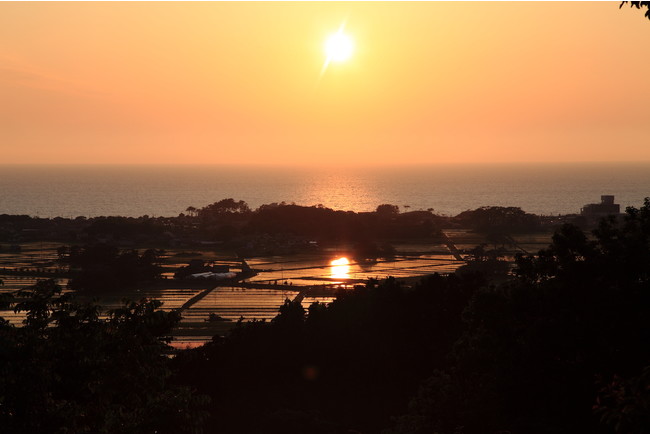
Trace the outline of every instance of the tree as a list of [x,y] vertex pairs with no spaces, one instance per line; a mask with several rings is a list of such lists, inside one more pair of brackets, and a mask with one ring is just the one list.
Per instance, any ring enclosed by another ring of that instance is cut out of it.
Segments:
[[628,2],[631,8],[635,7],[636,9],[640,9],[644,8],[648,9],[644,14],[646,18],[650,20],[650,1],[622,1],[620,5],[619,4],[619,9],[623,7]]
[[460,223],[477,231],[491,233],[493,237],[502,238],[506,233],[521,231],[531,231],[536,230],[539,226],[539,218],[535,215],[526,213],[518,207],[483,206],[474,210],[464,211],[454,218]]
[[108,291],[120,287],[128,287],[143,282],[155,281],[160,278],[160,258],[164,251],[152,249],[145,250],[141,255],[137,250],[127,250],[121,251],[114,246],[100,243],[86,245],[82,248],[71,248],[68,260],[74,275],[68,285],[72,289],[79,291]]
[[224,199],[206,206],[197,211],[198,215],[203,218],[214,218],[219,216],[237,214],[247,214],[251,212],[250,208],[246,202],[241,200],[237,201],[231,198]]
[[378,206],[377,205],[376,212],[377,214],[384,215],[395,215],[399,213],[399,208],[397,205],[387,204],[382,204]]
[[650,430],[650,366],[646,366],[640,375],[627,380],[616,376],[600,390],[595,407],[595,413],[599,416],[601,421],[615,432],[623,434],[647,434]]
[[642,208],[628,208],[624,219],[612,217],[603,220],[590,237],[575,226],[565,224],[553,237],[551,245],[534,256],[518,256],[516,272],[518,279],[496,286],[484,287],[473,296],[463,314],[466,329],[454,346],[449,369],[436,373],[424,383],[412,402],[408,414],[397,420],[393,433],[452,432],[461,427],[464,434],[492,432],[529,433],[564,433],[589,432],[627,434],[648,433],[650,396],[649,379],[650,343],[650,199],[646,199]]
[[41,281],[18,295],[15,310],[27,314],[22,327],[15,327],[0,319],[0,424],[0,431],[14,434],[67,433],[124,433],[143,434],[185,432],[200,433],[207,414],[201,409],[207,404],[207,398],[196,394],[188,387],[172,383],[167,335],[180,319],[179,313],[159,311],[160,301],[130,302],[104,316],[97,305],[76,303],[51,280]]
[[393,278],[379,283],[373,280],[352,290],[342,291],[334,302],[328,305],[312,304],[306,316],[300,300],[285,301],[274,321],[239,324],[227,338],[218,338],[203,347],[180,354],[174,360],[183,376],[201,391],[212,395],[212,416],[221,424],[212,432],[316,434],[356,432],[377,433],[389,423],[391,415],[400,414],[417,385],[437,370],[447,366],[447,354],[462,331],[461,314],[473,292],[484,282],[475,276],[459,277],[434,275],[411,287],[405,287]]

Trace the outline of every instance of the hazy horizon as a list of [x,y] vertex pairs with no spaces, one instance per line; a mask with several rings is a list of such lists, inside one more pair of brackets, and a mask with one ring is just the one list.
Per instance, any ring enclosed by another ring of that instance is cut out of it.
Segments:
[[322,205],[337,210],[362,212],[375,210],[382,203],[396,204],[403,210],[425,210],[432,208],[438,213],[452,215],[482,206],[515,206],[541,215],[576,213],[584,204],[597,202],[603,194],[615,195],[620,206],[640,206],[650,193],[650,163],[475,164],[363,167],[308,166],[184,165],[2,165],[0,180],[0,214],[22,214],[57,217],[116,215],[135,217],[145,215],[176,216],[189,206],[202,207],[225,198],[246,201],[253,209],[265,204],[285,202],[306,206]]
[[94,166],[117,167],[121,166],[140,167],[222,167],[271,168],[275,169],[282,168],[290,168],[294,167],[308,169],[331,169],[335,168],[354,169],[394,168],[399,169],[437,167],[469,167],[474,166],[489,167],[556,166],[629,166],[640,165],[644,166],[650,164],[650,159],[644,160],[571,161],[514,161],[462,162],[432,162],[392,163],[388,162],[374,163],[344,162],[340,163],[316,162],[285,163],[241,162],[224,162],[206,163],[202,162],[172,163],[125,162],[113,163],[92,162],[82,163],[54,162],[21,162],[9,163],[1,162],[0,167],[18,167],[22,166],[47,167],[90,167]]

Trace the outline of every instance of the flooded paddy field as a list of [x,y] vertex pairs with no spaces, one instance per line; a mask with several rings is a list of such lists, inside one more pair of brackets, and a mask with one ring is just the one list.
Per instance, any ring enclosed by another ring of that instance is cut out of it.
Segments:
[[529,254],[536,255],[540,250],[548,248],[552,241],[553,232],[548,232],[529,234],[521,234],[513,235],[512,237],[516,242],[519,247],[524,250]]
[[394,258],[369,261],[359,261],[349,258],[343,253],[316,256],[300,255],[292,256],[290,260],[280,257],[265,257],[248,260],[249,265],[254,269],[259,271],[258,275],[250,279],[251,282],[275,284],[282,284],[303,286],[326,285],[334,286],[360,282],[370,279],[384,279],[391,276],[397,278],[419,276],[436,273],[446,274],[454,271],[464,263],[456,260],[448,251],[441,249],[433,252],[417,253],[413,251],[395,256]]
[[14,244],[4,243],[0,243],[0,268],[34,267],[43,268],[58,268],[56,261],[58,259],[57,248],[61,246],[61,243],[47,242],[31,242],[27,243]]
[[[36,284],[38,280],[42,280],[42,277],[22,276],[4,275],[0,274],[0,279],[3,283],[0,287],[0,294],[5,293],[14,293],[21,290],[26,289]],[[14,312],[12,308],[5,310],[0,310],[0,318],[3,318],[13,325],[21,325],[23,320],[25,319],[25,312]],[[66,288],[68,279],[64,278],[62,279],[53,279],[63,288]],[[68,292],[64,289],[64,292]]]
[[[300,292],[289,288],[273,289],[248,288],[244,286],[226,286],[213,288],[205,297],[182,312],[182,319],[178,327],[173,333],[175,346],[179,347],[194,346],[209,341],[216,335],[225,335],[236,325],[239,320],[245,321],[260,320],[269,321],[277,315],[279,308],[287,299],[293,300]],[[210,320],[212,316],[219,320]]]
[[[215,288],[199,301],[183,311],[183,319],[175,334],[177,346],[194,346],[207,341],[216,334],[225,334],[242,317],[244,321],[257,320],[269,321],[277,315],[279,307],[288,299],[293,301],[297,296],[306,310],[313,302],[331,303],[339,290],[351,290],[355,284],[361,283],[371,278],[382,279],[392,276],[396,278],[422,276],[434,273],[451,273],[465,262],[455,260],[448,252],[443,254],[425,254],[419,255],[413,250],[409,256],[401,255],[389,260],[383,260],[358,262],[337,254],[321,254],[260,257],[246,260],[251,268],[259,273],[255,276],[238,285]],[[216,315],[222,320],[210,321],[211,314]]]
[[481,244],[486,244],[488,249],[496,247],[503,249],[505,260],[514,261],[514,257],[516,253],[531,254],[537,254],[539,250],[543,249],[548,247],[552,241],[553,231],[548,230],[543,232],[510,234],[507,238],[496,242],[489,237],[489,235],[472,231],[467,229],[445,229],[444,232],[455,245],[460,252],[464,256],[472,249]]
[[[219,282],[195,282],[173,281],[173,275],[177,269],[196,259],[209,263],[229,266],[232,271],[239,271],[243,263],[231,252],[218,251],[213,248],[185,248],[165,249],[161,256],[162,275],[165,279],[161,285],[144,285],[126,290],[117,288],[109,293],[78,296],[80,301],[92,301],[102,306],[105,311],[122,306],[125,300],[157,299],[162,302],[162,310],[181,309],[182,321],[173,333],[176,346],[196,346],[208,341],[215,335],[225,335],[238,321],[271,320],[286,299],[294,300],[297,296],[306,310],[313,302],[330,303],[335,299],[338,290],[347,290],[370,279],[384,279],[389,277],[411,279],[435,273],[445,274],[452,273],[466,262],[454,257],[445,243],[437,242],[393,244],[397,252],[394,258],[369,261],[355,261],[345,247],[323,249],[317,253],[249,258],[245,261],[257,274],[241,283],[218,286]],[[0,287],[0,292],[13,292],[33,285],[40,279],[47,278],[48,269],[55,273],[65,268],[58,261],[57,249],[62,243],[33,242],[20,244],[20,251],[8,251],[7,246],[0,252],[0,269],[26,269],[39,271],[41,276],[0,275],[4,285]],[[551,233],[512,235],[514,244],[506,247],[506,259],[511,259],[515,253],[524,249],[533,254],[550,243]],[[485,235],[466,230],[450,229],[444,232],[464,257],[469,250],[483,243],[490,245]],[[24,318],[24,313],[0,310],[0,316],[18,326]],[[57,277],[56,282],[66,290],[67,278]]]

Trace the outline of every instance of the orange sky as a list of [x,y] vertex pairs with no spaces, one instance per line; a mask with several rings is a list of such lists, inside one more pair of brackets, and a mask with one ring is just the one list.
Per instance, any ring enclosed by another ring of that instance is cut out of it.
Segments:
[[[272,3],[1,3],[0,8],[0,163],[143,163],[398,164],[545,161],[650,161],[650,59],[646,51],[650,40],[650,22],[637,9],[618,9],[618,2]],[[325,59],[323,41],[346,20],[345,31],[355,42],[355,52],[348,62],[331,63],[320,80],[319,75]]]

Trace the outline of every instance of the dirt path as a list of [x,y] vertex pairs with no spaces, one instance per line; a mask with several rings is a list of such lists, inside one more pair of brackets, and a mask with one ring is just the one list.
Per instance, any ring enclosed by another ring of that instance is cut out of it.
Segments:
[[201,291],[200,293],[194,296],[185,302],[181,307],[177,309],[180,312],[191,307],[193,305],[201,300],[209,294],[219,286],[215,285],[214,287]]
[[464,261],[466,260],[461,256],[460,252],[454,243],[445,232],[441,231],[443,238],[444,236],[444,241],[450,253],[454,256],[456,260],[465,262]]
[[530,253],[519,245],[514,239],[514,238],[509,235],[508,235],[505,237],[511,245],[518,249],[522,252],[527,255],[531,254]]

